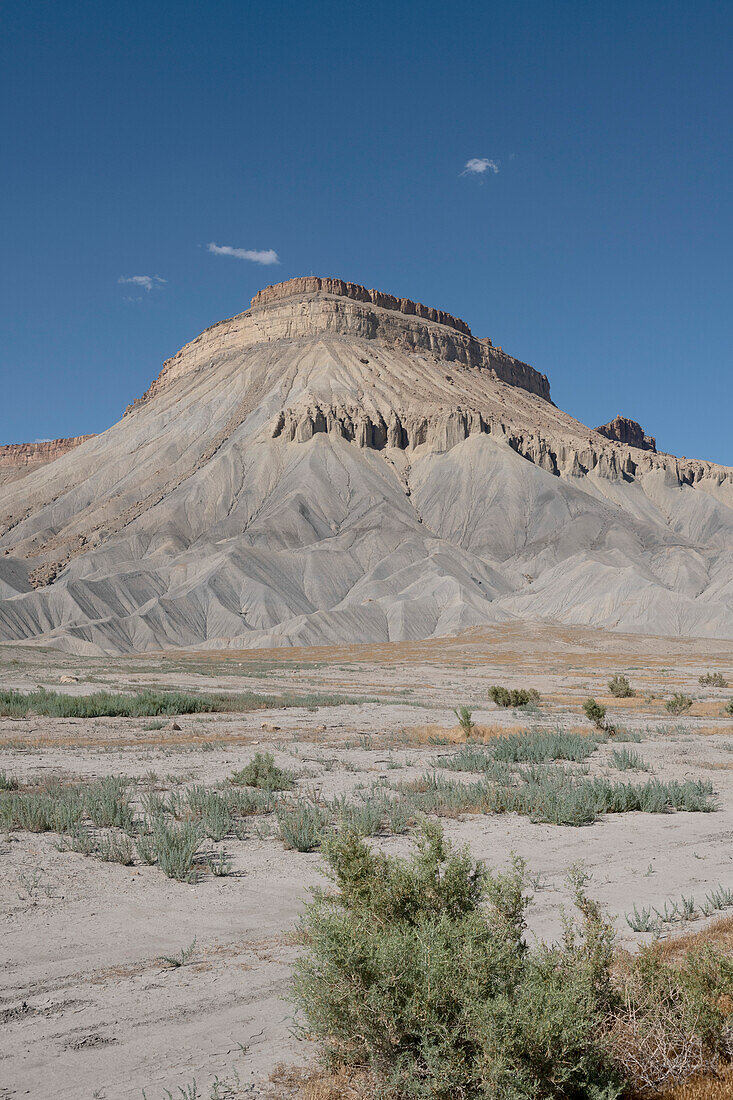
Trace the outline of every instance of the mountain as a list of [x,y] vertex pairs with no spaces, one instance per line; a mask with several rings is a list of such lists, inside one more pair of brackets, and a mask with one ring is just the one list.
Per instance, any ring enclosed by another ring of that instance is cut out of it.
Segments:
[[159,377],[110,430],[30,462],[7,463],[15,472],[0,481],[0,640],[32,641],[90,654],[151,650],[169,646],[243,647],[424,638],[515,618],[597,625],[629,632],[733,638],[733,469],[657,453],[643,431],[589,429],[553,405],[547,378],[445,312],[335,279],[307,277],[263,289],[245,312],[206,330],[165,363]]

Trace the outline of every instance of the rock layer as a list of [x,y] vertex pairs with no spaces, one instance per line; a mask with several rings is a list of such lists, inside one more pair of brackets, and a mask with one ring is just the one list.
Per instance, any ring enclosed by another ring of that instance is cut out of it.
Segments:
[[0,639],[56,644],[78,652],[119,652],[175,646],[259,646],[421,638],[515,617],[601,625],[630,632],[733,637],[733,470],[700,460],[680,459],[607,438],[553,406],[545,376],[469,333],[468,326],[447,314],[339,281],[307,278],[262,290],[246,313],[211,327],[167,361],[155,382],[118,424],[0,489]]
[[93,437],[91,434],[75,437],[39,441],[32,443],[10,444],[0,445],[0,484],[22,477],[27,472],[53,461]]

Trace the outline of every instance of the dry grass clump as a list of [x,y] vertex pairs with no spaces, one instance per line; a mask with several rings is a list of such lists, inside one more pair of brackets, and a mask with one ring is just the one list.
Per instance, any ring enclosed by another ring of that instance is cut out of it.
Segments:
[[375,1100],[375,1083],[373,1077],[364,1071],[340,1069],[328,1070],[323,1068],[305,1069],[301,1067],[280,1065],[274,1070],[269,1079],[273,1087],[267,1095],[266,1100]]
[[719,918],[700,930],[673,937],[658,944],[655,949],[664,961],[673,964],[681,962],[691,949],[707,947],[716,949],[722,953],[733,957],[733,915]]
[[[427,724],[418,726],[404,727],[401,732],[407,744],[421,745],[452,744],[464,744],[468,739],[464,730],[460,725],[445,727],[435,724]],[[470,736],[470,742],[486,742],[516,734],[519,727],[494,724],[477,724],[473,726]],[[587,727],[571,727],[568,732],[581,734],[585,736],[590,735]]]
[[728,1066],[715,1074],[696,1078],[675,1086],[655,1096],[653,1100],[729,1100],[733,1095],[733,1067]]

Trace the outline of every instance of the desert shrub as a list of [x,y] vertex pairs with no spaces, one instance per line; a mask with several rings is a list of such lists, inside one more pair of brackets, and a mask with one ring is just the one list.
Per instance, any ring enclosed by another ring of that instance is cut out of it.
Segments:
[[213,841],[218,842],[222,840],[229,834],[233,827],[232,816],[225,800],[218,796],[215,792],[211,792],[212,796],[207,801],[203,809],[200,819],[204,834]]
[[195,877],[194,864],[196,855],[202,840],[202,830],[199,823],[187,821],[178,824],[159,819],[153,825],[152,838],[156,862],[168,877],[184,882],[193,882]]
[[261,790],[257,788],[251,789],[234,788],[222,788],[221,795],[233,816],[261,815],[270,813],[277,807],[277,797],[271,789],[267,788]]
[[624,748],[622,749],[613,749],[610,754],[609,760],[612,766],[618,770],[624,771],[629,770],[649,771],[648,767],[643,759],[638,753],[633,750]]
[[733,698],[727,704],[725,708],[725,712],[730,715],[733,715]]
[[97,827],[115,827],[131,833],[134,829],[134,812],[127,793],[129,780],[110,776],[96,781],[84,787],[83,802],[85,813]]
[[98,838],[94,845],[94,854],[106,862],[117,862],[124,866],[131,866],[134,861],[133,855],[134,851],[132,843],[128,837],[113,833],[109,833]]
[[614,697],[621,698],[633,697],[636,693],[631,687],[628,678],[624,675],[616,674],[608,681],[608,687],[609,691]]
[[324,844],[328,873],[338,889],[337,895],[317,893],[304,914],[309,948],[297,963],[293,997],[306,1019],[309,1032],[320,1040],[331,1063],[369,1067],[385,1096],[441,1100],[459,1096],[470,1100],[584,1097],[609,1100],[620,1095],[621,1081],[602,1043],[603,1022],[616,1002],[609,980],[612,933],[581,893],[581,925],[567,929],[562,946],[529,949],[524,942],[526,899],[524,866],[518,861],[507,875],[491,875],[464,850],[453,851],[434,824],[422,827],[412,859],[405,860],[372,852],[352,831],[341,832]]
[[389,808],[386,801],[373,798],[360,803],[353,803],[343,798],[330,803],[329,809],[340,826],[350,828],[361,836],[371,836],[377,834],[381,829]]
[[501,707],[507,708],[512,707],[522,707],[531,704],[539,704],[541,698],[539,692],[535,689],[509,689],[499,685],[495,685],[489,688],[489,696],[494,703]]
[[626,742],[641,743],[643,739],[641,733],[637,730],[631,730],[620,727],[614,727],[613,735],[616,742]]
[[582,762],[596,750],[598,742],[595,738],[571,733],[560,729],[553,731],[541,731],[529,733],[512,734],[495,740],[488,748],[495,761],[544,763],[549,761],[564,760]]
[[472,859],[467,849],[453,850],[435,824],[422,826],[412,856],[406,860],[371,850],[352,830],[341,830],[323,842],[327,873],[336,891],[315,891],[303,917],[304,951],[296,965],[292,996],[331,1068],[367,1070],[375,1082],[370,1094],[398,1100],[600,1100],[645,1095],[719,1065],[725,1055],[733,1000],[733,961],[710,948],[688,951],[681,964],[667,964],[659,947],[643,949],[637,958],[616,955],[612,925],[587,893],[588,878],[577,868],[569,876],[577,917],[567,921],[559,944],[528,946],[525,937],[527,871],[518,859],[507,873],[497,876]]
[[281,836],[286,847],[302,852],[309,852],[318,848],[321,844],[328,821],[328,815],[313,803],[303,800],[298,800],[290,808],[281,807],[276,813]]
[[3,770],[0,770],[0,791],[9,791],[16,790],[19,785],[17,778],[7,773]]
[[504,777],[495,765],[514,763],[543,763],[560,760],[583,762],[597,749],[599,739],[559,730],[511,734],[498,738],[486,745],[462,748],[452,755],[438,758],[435,763],[444,768],[461,771],[474,771],[488,773],[497,778]]
[[43,793],[13,791],[0,793],[0,826],[7,831],[52,832],[64,833],[71,830],[82,821],[85,816],[83,793],[79,787],[60,788]]
[[671,698],[665,702],[665,708],[669,713],[676,714],[680,714],[689,711],[693,704],[693,701],[691,697],[683,693],[675,692]]
[[606,708],[593,698],[588,698],[583,705],[583,710],[587,718],[599,729],[605,729],[606,725]]
[[631,812],[666,813],[673,811],[712,812],[718,807],[711,783],[707,781],[661,782],[655,779],[639,784],[612,782],[604,778],[589,778],[562,767],[540,767],[531,765],[496,782],[489,777],[473,783],[455,782],[434,772],[399,787],[412,815],[420,813],[453,816],[470,813],[480,814],[513,812],[529,817],[535,823],[579,826],[593,822],[602,814]]
[[276,765],[274,755],[270,752],[257,752],[249,763],[242,769],[233,773],[229,776],[228,783],[235,785],[245,785],[267,790],[284,790],[289,789],[293,786],[294,778],[291,772],[280,768]]
[[454,711],[460,726],[467,738],[470,738],[475,727],[475,724],[472,719],[472,712],[467,706],[462,706]]
[[728,682],[722,673],[717,672],[715,673],[707,673],[699,677],[698,682],[701,686],[711,686],[724,688],[728,686]]

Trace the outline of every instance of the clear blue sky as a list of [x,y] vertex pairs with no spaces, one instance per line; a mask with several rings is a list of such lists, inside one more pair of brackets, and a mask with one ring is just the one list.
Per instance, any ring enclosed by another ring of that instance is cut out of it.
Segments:
[[[593,427],[620,412],[638,419],[664,449],[733,464],[731,353],[733,6],[728,2],[416,2],[189,0],[0,0],[3,234],[0,309],[0,443],[102,431],[147,387],[165,359],[212,322],[243,310],[259,287],[303,273],[335,275],[452,311],[497,343],[549,375],[555,402]],[[278,255],[277,265],[210,251],[208,244]],[[468,160],[483,162],[484,171],[463,171]],[[147,275],[151,285],[118,281]]]

